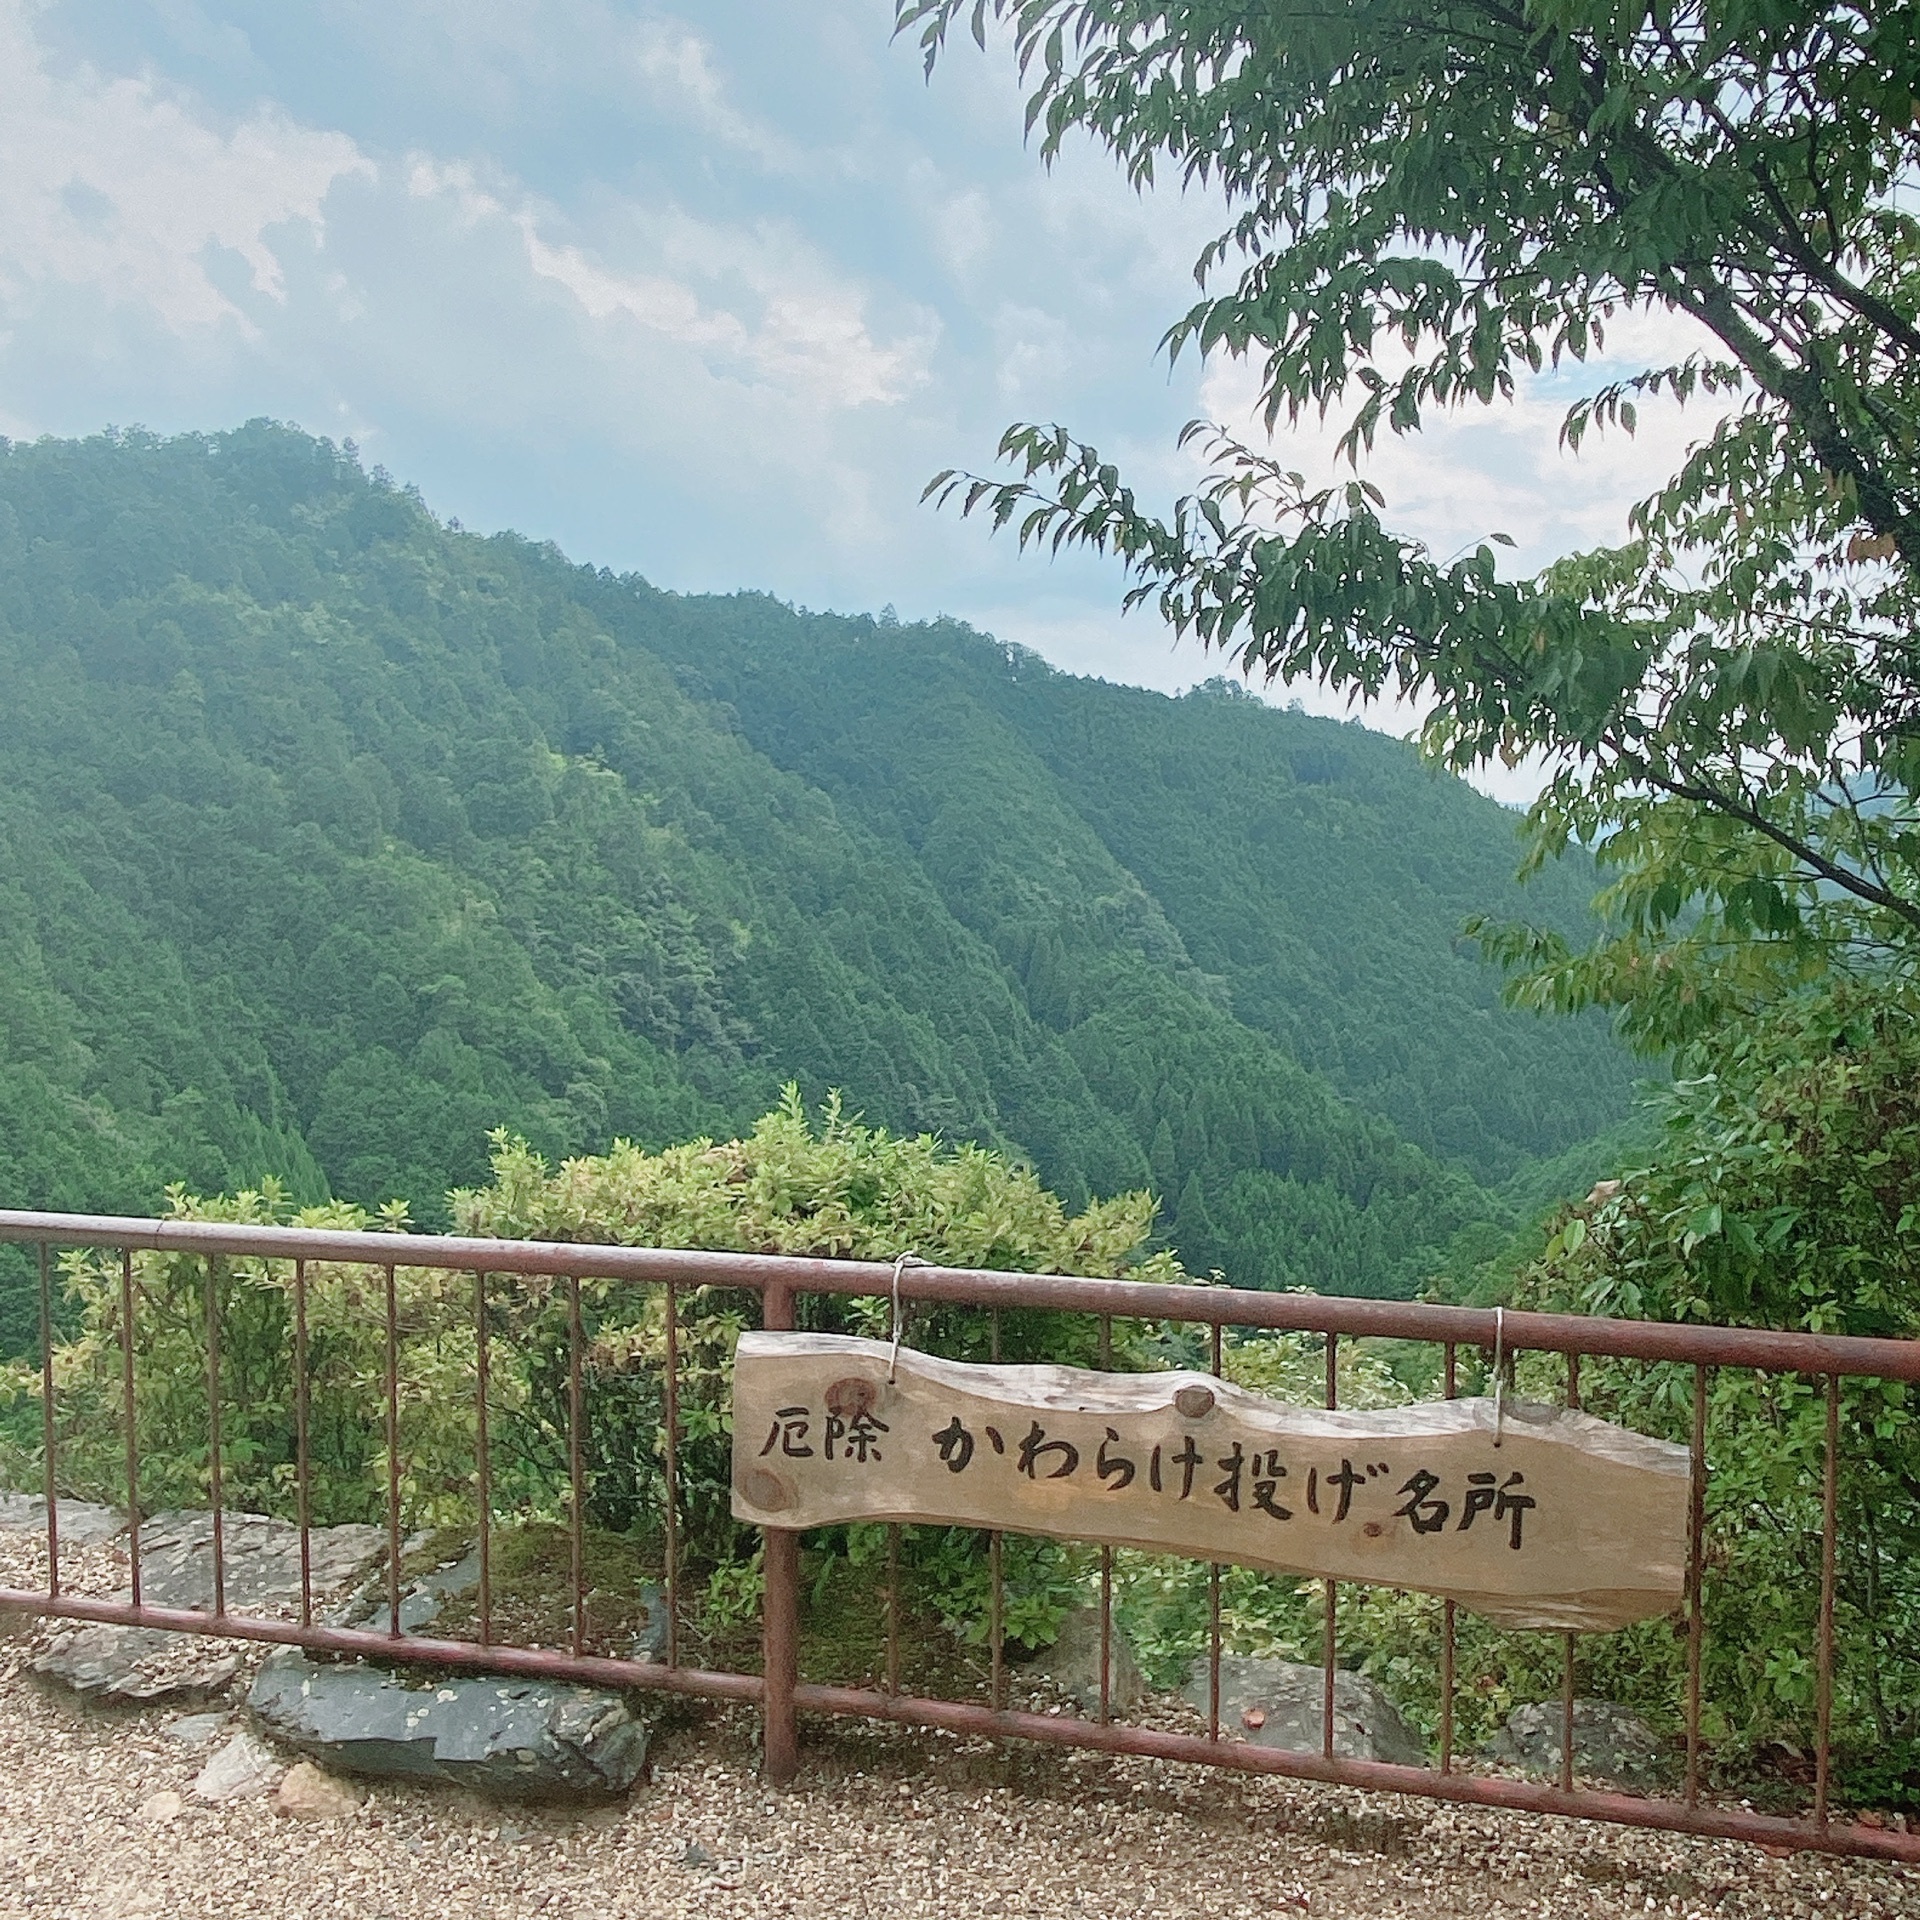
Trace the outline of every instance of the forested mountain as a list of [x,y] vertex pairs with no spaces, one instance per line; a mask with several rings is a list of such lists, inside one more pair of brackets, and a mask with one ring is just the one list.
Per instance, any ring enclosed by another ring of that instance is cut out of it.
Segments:
[[[985,937],[1022,983],[1033,1015],[1068,1035],[1113,1006],[1115,956],[1154,968],[1265,1034],[1431,1152],[1461,1159],[1489,1181],[1592,1135],[1631,1080],[1605,1023],[1520,1020],[1498,1008],[1498,977],[1458,937],[1469,914],[1523,904],[1512,884],[1517,851],[1507,817],[1463,783],[1429,773],[1402,744],[1365,728],[1275,712],[1235,682],[1218,679],[1182,699],[1057,673],[1036,657],[955,628],[909,630],[864,620],[796,619],[772,602],[689,602],[670,624],[649,618],[648,642],[701,698],[727,702],[756,748],[818,786],[925,870],[956,917]],[[1525,911],[1571,930],[1584,920],[1592,869],[1573,863],[1547,873],[1524,898]]]
[[[836,1086],[873,1121],[1020,1148],[1069,1200],[1152,1182],[1183,1257],[1250,1283],[1398,1292],[1418,1283],[1457,1231],[1500,1214],[1488,1184],[1595,1133],[1625,1112],[1633,1068],[1601,1027],[1513,1015],[1456,936],[1465,913],[1517,909],[1511,817],[1381,737],[1211,688],[1177,700],[1067,677],[960,626],[802,614],[762,596],[678,598],[514,538],[465,535],[330,444],[261,422],[229,435],[17,444],[0,461],[0,1190],[10,1203],[149,1209],[170,1179],[213,1190],[279,1174],[297,1194],[408,1199],[416,1221],[439,1223],[445,1189],[483,1174],[489,1128],[510,1126],[550,1155],[744,1128],[792,1078],[813,1098]],[[1567,867],[1523,903],[1535,916],[1577,922],[1588,877]]]

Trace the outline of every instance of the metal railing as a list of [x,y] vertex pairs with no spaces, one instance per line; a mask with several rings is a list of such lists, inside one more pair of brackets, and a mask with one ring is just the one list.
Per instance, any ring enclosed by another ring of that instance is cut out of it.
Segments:
[[[764,1716],[764,1770],[775,1784],[791,1781],[799,1765],[798,1715],[806,1712],[1210,1765],[1475,1805],[1920,1863],[1920,1834],[1835,1819],[1831,1803],[1840,1384],[1845,1377],[1920,1382],[1920,1342],[1465,1308],[1203,1287],[779,1256],[0,1211],[0,1240],[36,1250],[42,1354],[47,1574],[44,1590],[0,1588],[0,1611],[300,1646],[314,1651],[754,1703]],[[1381,1337],[1440,1346],[1447,1397],[1456,1394],[1461,1351],[1545,1352],[1565,1357],[1567,1403],[1578,1406],[1582,1357],[1678,1364],[1692,1369],[1683,1792],[1669,1799],[1575,1786],[1574,1635],[1565,1635],[1558,1779],[1551,1783],[1461,1770],[1455,1751],[1455,1604],[1444,1603],[1438,1764],[1421,1767],[1341,1757],[1334,1752],[1338,1585],[1325,1582],[1323,1742],[1317,1754],[1225,1739],[1220,1726],[1221,1567],[1208,1572],[1209,1715],[1204,1736],[1121,1723],[1112,1714],[1113,1550],[1101,1549],[1099,1710],[1094,1718],[1008,1707],[1001,1536],[990,1536],[989,1701],[918,1697],[900,1690],[898,1530],[888,1559],[886,1684],[879,1687],[803,1683],[798,1677],[801,1535],[766,1528],[760,1674],[689,1666],[681,1661],[684,1606],[677,1525],[684,1430],[677,1342],[685,1297],[704,1287],[758,1294],[765,1328],[792,1329],[799,1296],[882,1296],[897,1288],[909,1303],[982,1309],[990,1315],[997,1360],[1001,1311],[1040,1309],[1094,1318],[1105,1357],[1115,1320],[1205,1328],[1218,1374],[1224,1328],[1324,1335],[1327,1406],[1335,1405],[1340,1340]],[[222,1521],[222,1401],[219,1291],[207,1285],[208,1452],[213,1604],[210,1611],[146,1604],[141,1595],[133,1254],[143,1251],[288,1263],[302,1597],[297,1621],[227,1611]],[[1812,1811],[1800,1819],[1710,1802],[1702,1785],[1703,1552],[1709,1376],[1728,1367],[1818,1380],[1825,1403]],[[664,1316],[665,1658],[635,1661],[588,1652],[585,1581],[581,1283],[590,1279],[661,1290]],[[494,1637],[489,1421],[489,1288],[511,1277],[558,1280],[565,1289],[570,1643],[564,1648],[514,1644]],[[418,1267],[473,1275],[478,1608],[475,1638],[451,1640],[402,1631],[403,1478],[396,1271]],[[317,1619],[311,1574],[307,1300],[311,1269],[340,1264],[382,1275],[387,1629],[342,1626]],[[126,1600],[69,1592],[61,1579],[53,1258],[57,1249],[117,1250],[130,1583]]]

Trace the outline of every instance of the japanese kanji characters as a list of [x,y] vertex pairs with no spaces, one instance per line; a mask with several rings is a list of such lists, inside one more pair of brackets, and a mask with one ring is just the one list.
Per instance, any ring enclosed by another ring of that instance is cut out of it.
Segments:
[[[1079,1482],[1089,1493],[1178,1503],[1211,1502],[1252,1524],[1359,1528],[1368,1538],[1379,1538],[1391,1521],[1403,1520],[1418,1539],[1472,1532],[1482,1519],[1512,1552],[1523,1551],[1525,1516],[1538,1505],[1521,1472],[1472,1471],[1452,1486],[1429,1467],[1347,1456],[1315,1458],[1312,1443],[1267,1444],[1229,1433],[1203,1447],[1192,1430],[1173,1443],[1132,1438],[1110,1419],[1030,1418],[1026,1433],[1017,1437],[956,1413],[924,1432],[932,1458],[950,1476],[1005,1472],[1032,1483]],[[837,1473],[879,1464],[886,1456],[881,1445],[920,1444],[915,1432],[901,1440],[875,1411],[873,1395],[829,1395],[825,1412],[801,1403],[776,1408],[759,1455],[831,1463]]]

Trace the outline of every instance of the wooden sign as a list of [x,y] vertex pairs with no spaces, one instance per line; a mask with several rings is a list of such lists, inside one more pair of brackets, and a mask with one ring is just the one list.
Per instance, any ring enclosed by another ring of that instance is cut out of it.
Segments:
[[1688,1451],[1579,1413],[1509,1401],[1498,1424],[1491,1399],[1433,1401],[1385,1411],[1333,1412],[1281,1404],[1201,1373],[1111,1374],[1048,1366],[980,1366],[901,1349],[891,1382],[889,1344],[831,1335],[747,1332],[738,1343],[734,1384],[733,1513],[743,1522],[795,1530],[859,1520],[968,1525],[1168,1551],[1275,1571],[1414,1589],[1457,1600],[1505,1627],[1606,1630],[1672,1611],[1682,1600],[1690,1476]]

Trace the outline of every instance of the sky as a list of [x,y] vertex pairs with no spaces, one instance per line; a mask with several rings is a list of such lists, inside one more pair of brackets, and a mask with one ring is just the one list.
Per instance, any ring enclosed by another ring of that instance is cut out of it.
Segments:
[[[1084,555],[1047,562],[919,500],[936,470],[990,468],[999,431],[1012,420],[1060,421],[1119,461],[1148,505],[1166,505],[1198,476],[1175,437],[1198,414],[1250,431],[1254,374],[1233,360],[1166,362],[1158,340],[1195,297],[1191,263],[1222,217],[1206,198],[1130,191],[1105,155],[1082,146],[1045,169],[1022,136],[1022,97],[1004,46],[981,56],[963,36],[928,82],[914,45],[891,39],[891,0],[279,0],[0,0],[0,432],[19,439],[139,425],[158,431],[215,430],[264,414],[343,440],[467,527],[553,540],[572,557],[691,592],[760,588],[801,607],[961,618],[1073,671],[1177,691],[1221,669],[1143,610],[1121,619],[1118,570]],[[1395,525],[1446,557],[1503,531],[1519,571],[1617,534],[1702,422],[1644,417],[1640,436],[1560,451],[1557,428],[1575,376],[1543,376],[1506,405],[1384,444],[1369,468]],[[1290,465],[1327,472],[1332,429],[1282,437]],[[1531,776],[1493,769],[1487,790],[1522,800]],[[1619,355],[1664,345],[1644,327],[1614,337]],[[1390,708],[1366,717],[1404,733],[1418,716]],[[1319,688],[1273,693],[1342,712]],[[1582,369],[1588,387],[1630,362]]]

